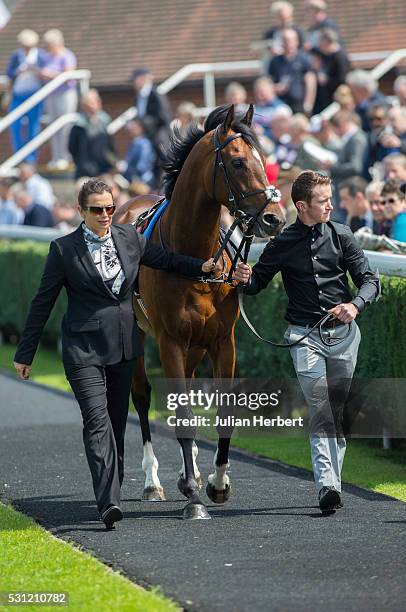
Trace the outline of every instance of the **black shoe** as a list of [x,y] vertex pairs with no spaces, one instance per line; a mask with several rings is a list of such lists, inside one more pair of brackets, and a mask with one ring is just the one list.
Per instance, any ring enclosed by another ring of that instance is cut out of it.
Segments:
[[338,507],[342,507],[341,497],[339,492],[333,487],[329,486],[325,486],[320,490],[319,495],[319,507],[322,512],[334,512]]
[[122,520],[123,516],[121,509],[118,506],[112,505],[101,515],[102,520],[105,524],[107,530],[111,530],[115,528],[114,523]]

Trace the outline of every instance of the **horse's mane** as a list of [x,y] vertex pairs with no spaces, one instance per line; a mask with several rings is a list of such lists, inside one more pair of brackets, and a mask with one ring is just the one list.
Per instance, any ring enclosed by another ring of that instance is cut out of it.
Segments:
[[[175,126],[172,132],[169,146],[165,154],[165,160],[163,163],[164,174],[163,181],[165,197],[169,199],[171,198],[176,181],[183,166],[190,152],[194,146],[204,135],[212,130],[225,121],[230,105],[223,105],[214,109],[208,116],[204,124],[204,129],[201,129],[197,124],[193,123],[189,126],[185,135],[181,134],[179,128]],[[234,121],[232,125],[233,131],[241,133],[245,141],[261,152],[261,146],[253,129],[241,121],[242,116],[238,116]]]

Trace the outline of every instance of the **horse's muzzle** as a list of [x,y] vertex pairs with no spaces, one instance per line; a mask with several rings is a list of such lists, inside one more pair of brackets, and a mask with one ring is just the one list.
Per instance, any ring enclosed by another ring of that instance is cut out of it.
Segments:
[[276,215],[272,213],[264,213],[262,216],[262,222],[264,226],[264,229],[268,228],[268,230],[274,232],[280,228],[280,230],[281,230],[285,222],[285,221]]

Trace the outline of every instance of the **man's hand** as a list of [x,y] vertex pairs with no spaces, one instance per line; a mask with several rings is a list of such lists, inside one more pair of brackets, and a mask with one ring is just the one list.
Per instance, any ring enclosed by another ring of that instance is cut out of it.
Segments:
[[222,268],[220,262],[214,263],[214,258],[210,258],[210,259],[203,263],[202,266],[202,271],[205,273],[209,273],[213,271],[217,271],[220,272]]
[[237,264],[235,271],[233,275],[233,280],[237,281],[238,283],[241,282],[241,283],[246,284],[249,282],[252,272],[251,266],[247,264],[241,262]]
[[26,364],[22,364],[15,362],[13,362],[15,368],[16,368],[18,375],[19,380],[29,380],[30,376],[31,366]]
[[358,308],[354,304],[350,303],[342,303],[328,310],[328,313],[333,314],[336,318],[345,323],[349,323],[353,321],[359,313]]

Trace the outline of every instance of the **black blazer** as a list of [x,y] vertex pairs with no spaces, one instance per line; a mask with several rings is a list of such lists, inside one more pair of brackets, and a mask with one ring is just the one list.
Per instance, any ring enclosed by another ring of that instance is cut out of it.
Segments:
[[[159,94],[154,86],[149,94],[146,106],[145,114],[142,118],[148,132],[148,136],[151,138],[155,137],[155,132],[163,128],[169,129],[169,125],[171,120],[171,115],[168,101],[166,97]],[[135,106],[138,107],[138,94],[135,97]]]
[[38,291],[32,302],[26,323],[15,356],[16,362],[28,365],[32,363],[43,329],[62,287],[66,289],[68,306],[62,322],[62,358],[65,366],[76,365],[108,365],[120,362],[124,358],[129,360],[142,354],[143,350],[139,339],[138,330],[132,307],[133,287],[141,264],[154,268],[172,271],[191,277],[201,276],[202,260],[178,254],[169,253],[160,247],[147,241],[145,237],[137,233],[132,225],[113,225],[110,230],[126,278],[118,296],[112,293],[97,270],[85,242],[81,226],[71,234],[51,242],[49,252]]

